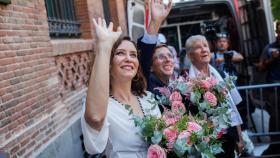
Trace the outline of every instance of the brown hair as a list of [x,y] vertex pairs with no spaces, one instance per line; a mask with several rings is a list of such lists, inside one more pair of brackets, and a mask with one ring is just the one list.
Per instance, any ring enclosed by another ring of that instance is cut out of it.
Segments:
[[[146,95],[146,93],[145,91],[147,87],[147,85],[146,81],[142,72],[141,64],[139,62],[139,66],[137,72],[137,73],[133,79],[132,78],[132,82],[131,89],[132,91],[135,95],[140,96]],[[126,36],[122,37],[120,37],[114,44],[111,51],[111,55],[110,62],[112,62],[114,55],[114,53],[120,44],[124,41],[128,41],[132,43],[135,47],[137,50],[137,47],[134,41],[132,41],[130,37]],[[139,61],[140,54],[138,50],[137,53],[138,59]]]
[[276,24],[276,32],[278,30],[278,26],[280,26],[280,21],[277,21]]

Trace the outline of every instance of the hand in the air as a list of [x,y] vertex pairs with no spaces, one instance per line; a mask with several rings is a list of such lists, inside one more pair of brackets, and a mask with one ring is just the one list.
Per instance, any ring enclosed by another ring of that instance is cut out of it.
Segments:
[[104,19],[98,18],[98,20],[93,19],[93,22],[95,27],[96,35],[98,37],[96,37],[99,44],[103,44],[108,46],[112,46],[117,40],[120,36],[122,32],[120,27],[118,27],[117,32],[113,31],[113,24],[111,21],[108,27],[107,26],[106,21]]
[[278,50],[274,50],[273,52],[272,50],[272,58],[274,58],[274,59],[279,57],[279,53],[280,54]]
[[163,0],[151,0],[151,20],[157,21],[161,23],[168,15],[172,7],[172,0],[169,0],[169,3],[167,5],[163,3]]

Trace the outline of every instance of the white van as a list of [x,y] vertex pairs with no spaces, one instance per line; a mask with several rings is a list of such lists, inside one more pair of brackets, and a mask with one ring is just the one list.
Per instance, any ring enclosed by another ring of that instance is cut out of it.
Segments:
[[[241,76],[240,78],[244,79],[243,84],[246,84],[253,79],[248,77],[255,73],[254,72],[253,63],[258,61],[262,51],[265,45],[275,40],[270,4],[270,0],[250,0],[252,1],[244,0],[177,0],[165,22],[163,24],[160,30],[167,38],[168,44],[174,46],[179,53],[184,47],[185,41],[190,35],[199,34],[204,34],[209,40],[211,45],[214,41],[216,31],[217,32],[229,32],[231,43],[231,49],[235,50],[241,53],[245,58],[244,62],[240,66]],[[145,12],[143,0],[128,0],[127,5],[128,25],[129,35],[135,40],[143,35],[145,26]]]

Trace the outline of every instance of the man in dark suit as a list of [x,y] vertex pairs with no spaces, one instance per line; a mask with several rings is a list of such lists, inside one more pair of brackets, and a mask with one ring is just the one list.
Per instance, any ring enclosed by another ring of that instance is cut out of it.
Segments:
[[163,87],[167,85],[170,79],[173,74],[174,68],[174,62],[173,55],[170,49],[164,44],[157,44],[158,34],[159,29],[162,23],[170,12],[172,5],[172,1],[170,0],[168,4],[164,4],[161,0],[153,0],[147,5],[151,10],[151,19],[147,31],[141,38],[139,38],[137,43],[140,50],[141,54],[140,60],[144,75],[147,81],[148,85],[148,91],[151,91],[154,95],[159,95],[159,91],[154,88]]

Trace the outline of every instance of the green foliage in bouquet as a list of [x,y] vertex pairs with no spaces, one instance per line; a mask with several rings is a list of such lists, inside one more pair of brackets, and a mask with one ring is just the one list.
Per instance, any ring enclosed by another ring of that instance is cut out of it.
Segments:
[[[170,82],[169,87],[159,88],[158,89],[162,96],[156,96],[156,101],[151,98],[154,109],[157,105],[166,107],[161,117],[147,115],[143,118],[135,116],[133,118],[136,126],[140,128],[140,133],[147,142],[151,145],[148,151],[148,158],[154,150],[160,150],[168,154],[175,153],[177,157],[199,156],[205,158],[214,158],[216,154],[224,151],[221,149],[222,143],[220,139],[225,129],[229,127],[231,122],[231,111],[228,98],[229,90],[234,86],[232,82],[235,78],[231,77],[227,77],[224,82],[219,81],[212,77],[200,76],[194,78],[179,78]],[[192,110],[194,106],[198,110],[194,113]]]

